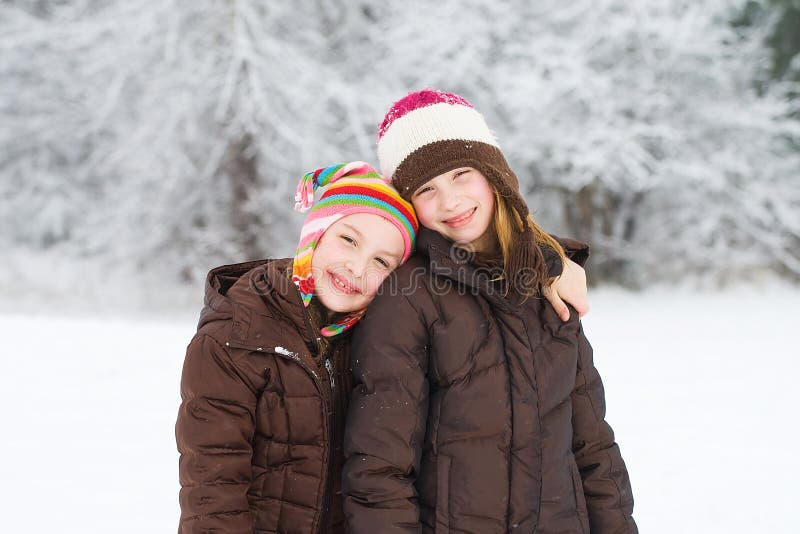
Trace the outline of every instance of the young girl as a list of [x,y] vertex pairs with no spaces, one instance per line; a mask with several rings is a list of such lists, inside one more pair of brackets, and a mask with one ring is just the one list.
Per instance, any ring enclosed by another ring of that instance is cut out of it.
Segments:
[[415,207],[421,225],[415,257],[394,273],[401,293],[381,292],[354,336],[352,364],[357,384],[352,395],[345,438],[344,504],[350,532],[367,534],[399,532],[540,533],[637,533],[632,514],[633,498],[626,468],[605,416],[603,387],[576,312],[565,324],[538,295],[550,280],[543,251],[560,247],[533,222],[514,176],[482,116],[458,95],[426,90],[410,94],[392,106],[379,130],[378,152],[383,172]]
[[347,332],[359,319],[385,277],[412,254],[418,223],[411,206],[367,164],[357,162],[320,169],[305,176],[298,189],[298,208],[307,209],[318,199],[304,223],[295,259],[266,260],[216,268],[209,273],[204,307],[197,332],[187,349],[181,384],[182,401],[176,427],[180,461],[180,533],[344,532],[339,476],[343,459],[341,448],[346,400],[350,390]]

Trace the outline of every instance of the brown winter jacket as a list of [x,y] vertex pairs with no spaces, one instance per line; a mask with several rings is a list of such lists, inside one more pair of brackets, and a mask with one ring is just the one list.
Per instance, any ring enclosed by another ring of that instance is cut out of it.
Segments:
[[347,338],[334,343],[327,356],[318,363],[312,355],[315,345],[308,317],[295,287],[285,274],[291,259],[254,262],[217,268],[210,272],[206,284],[206,297],[197,332],[188,347],[181,382],[182,403],[175,428],[180,456],[181,510],[179,533],[344,533],[340,485],[343,457],[340,445],[350,384]]
[[350,532],[357,534],[422,533],[636,533],[630,481],[611,428],[605,421],[604,388],[593,362],[591,349],[574,309],[570,321],[564,324],[544,300],[533,296],[520,306],[501,296],[493,282],[469,264],[458,264],[449,256],[450,243],[437,233],[421,229],[416,256],[396,272],[395,287],[377,296],[353,337],[351,359],[357,385],[352,395],[345,437],[344,504]]

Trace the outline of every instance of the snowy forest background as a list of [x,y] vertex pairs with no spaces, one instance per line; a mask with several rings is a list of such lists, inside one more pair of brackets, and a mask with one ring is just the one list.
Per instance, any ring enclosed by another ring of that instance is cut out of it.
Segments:
[[161,305],[197,291],[208,269],[219,264],[292,254],[302,217],[292,212],[292,194],[299,176],[315,167],[358,158],[375,164],[375,129],[390,104],[411,90],[430,86],[462,94],[475,104],[496,132],[538,220],[550,231],[588,241],[594,250],[589,272],[591,281],[635,287],[687,279],[709,286],[776,276],[797,284],[800,270],[800,0],[579,0],[573,1],[485,0],[380,2],[329,0],[298,2],[222,0],[120,2],[105,0],[6,0],[0,3],[0,236],[0,293],[18,298],[94,302],[124,301]]
[[218,264],[292,254],[303,216],[292,212],[294,187],[302,174],[322,165],[360,158],[374,164],[376,128],[390,104],[410,91],[429,86],[463,94],[486,116],[522,182],[523,191],[545,229],[589,241],[594,252],[588,266],[592,311],[582,320],[606,387],[607,414],[630,471],[642,533],[794,533],[800,457],[789,444],[800,442],[795,381],[800,369],[794,336],[800,292],[800,0],[492,0],[369,2],[362,0],[217,0],[124,2],[108,0],[0,0],[0,348],[0,398],[4,437],[0,444],[0,500],[6,507],[3,533],[174,533],[180,512],[174,427],[185,346],[196,330],[205,272]]

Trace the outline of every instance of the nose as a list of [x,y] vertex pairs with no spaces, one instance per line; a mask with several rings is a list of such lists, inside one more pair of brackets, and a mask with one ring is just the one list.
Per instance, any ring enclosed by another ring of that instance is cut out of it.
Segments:
[[346,260],[344,264],[346,269],[347,269],[352,273],[354,277],[360,278],[364,273],[366,269],[366,261],[359,257],[353,257]]
[[440,190],[438,196],[439,197],[440,209],[447,212],[455,210],[459,204],[459,198],[455,191],[450,186],[440,186]]

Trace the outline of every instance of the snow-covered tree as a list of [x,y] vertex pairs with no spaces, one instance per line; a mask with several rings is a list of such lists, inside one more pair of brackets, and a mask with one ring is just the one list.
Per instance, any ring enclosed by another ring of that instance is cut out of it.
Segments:
[[548,221],[552,204],[564,220],[566,232],[590,241],[598,253],[600,276],[637,283],[701,272],[721,280],[741,277],[768,266],[800,276],[800,161],[798,124],[788,118],[792,104],[778,93],[759,96],[754,83],[767,58],[761,28],[735,29],[729,22],[737,12],[733,3],[655,1],[630,3],[608,0],[569,3],[543,2],[532,3],[514,34],[525,37],[506,43],[493,77],[502,80],[499,111],[513,139],[512,155],[531,178],[528,193]]
[[301,174],[316,167],[356,158],[375,163],[375,129],[389,105],[408,91],[431,86],[463,94],[486,115],[518,175],[532,207],[547,229],[585,239],[593,245],[592,278],[636,284],[700,273],[709,278],[736,278],[767,270],[800,277],[800,135],[791,80],[767,86],[770,21],[734,24],[746,6],[745,0],[669,1],[578,0],[574,2],[509,0],[382,3],[365,1],[260,2],[256,0],[145,1],[133,4],[109,0],[3,2],[0,11],[0,249],[154,274],[166,285],[201,279],[207,267],[222,262],[291,254],[301,217],[291,213],[293,189]]
[[66,254],[95,256],[112,266],[131,262],[138,268],[167,267],[167,272],[195,280],[212,262],[257,257],[279,250],[285,254],[297,235],[296,219],[290,218],[294,186],[304,171],[357,155],[339,150],[346,143],[371,152],[359,115],[360,106],[330,57],[324,19],[313,2],[302,5],[212,0],[196,2],[94,3],[52,3],[48,6],[6,8],[0,50],[9,60],[2,65],[2,79],[11,80],[2,96],[3,194],[11,209],[4,213],[4,239],[32,246],[62,247]]

